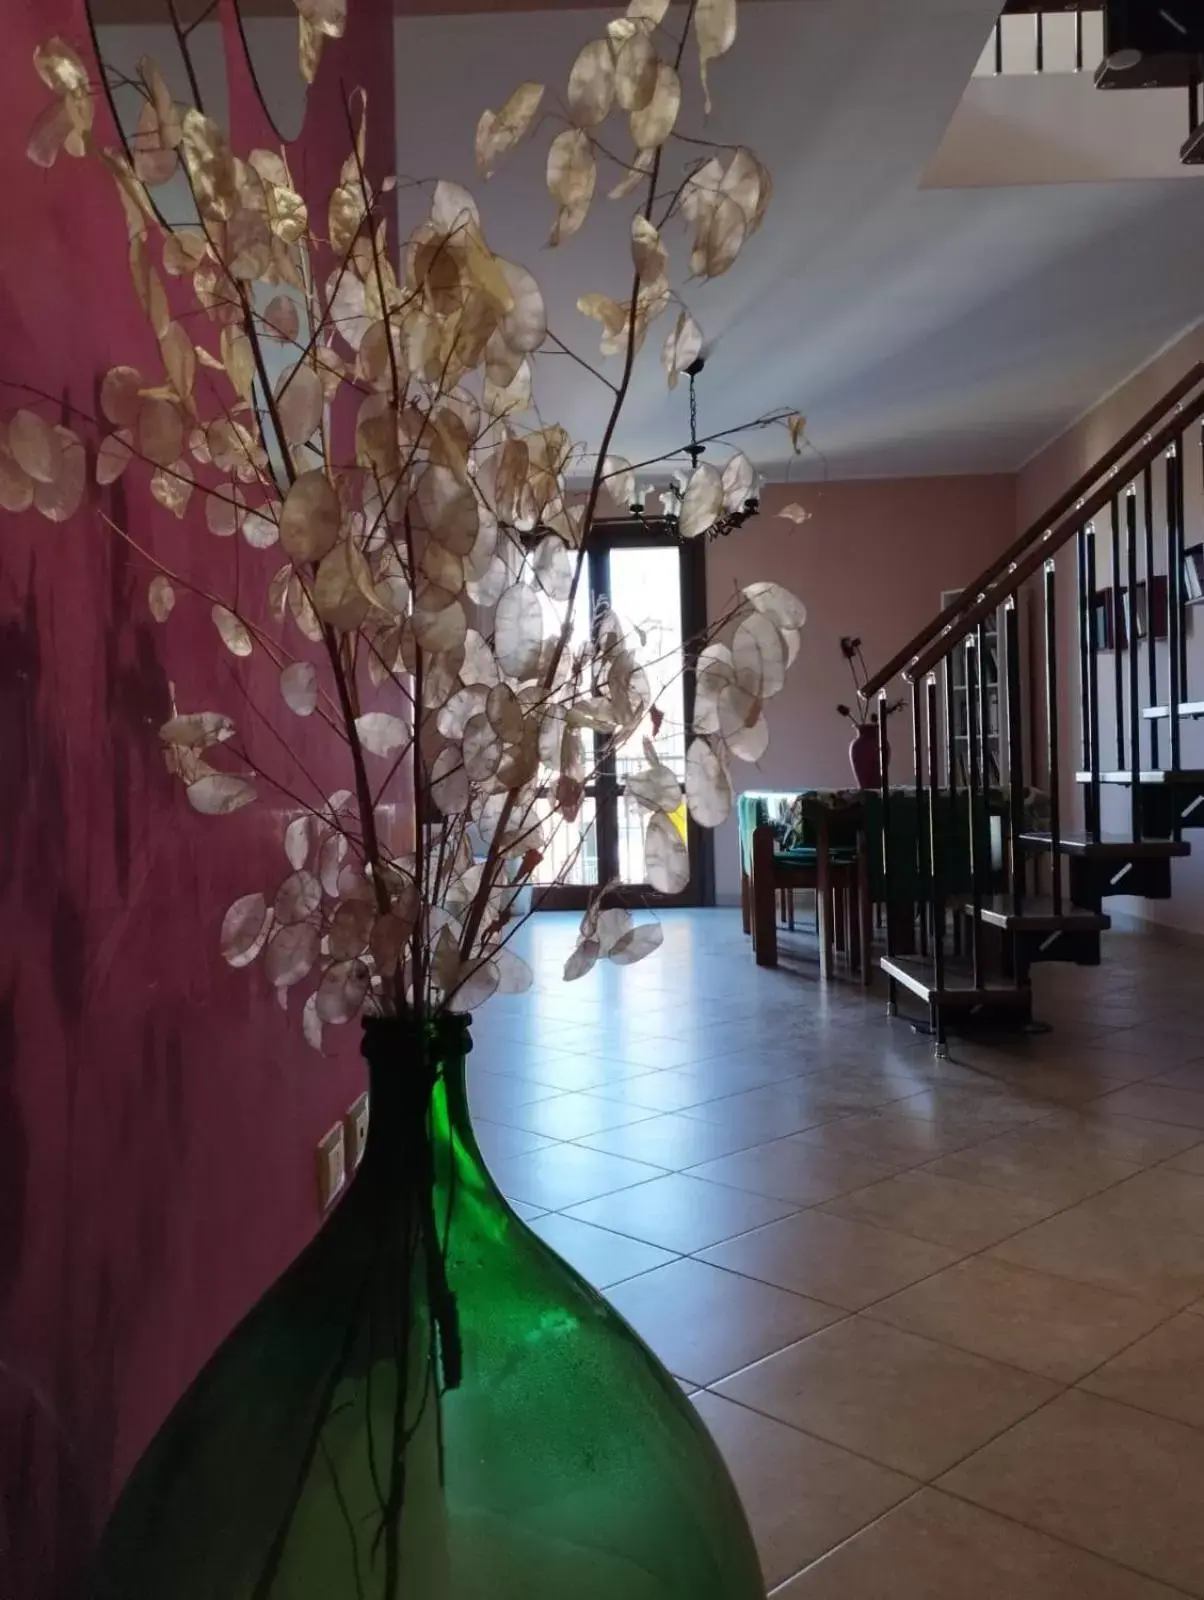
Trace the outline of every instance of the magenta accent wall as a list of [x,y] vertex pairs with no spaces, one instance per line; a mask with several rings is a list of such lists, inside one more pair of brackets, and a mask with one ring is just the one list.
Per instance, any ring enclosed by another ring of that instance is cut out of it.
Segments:
[[[738,534],[707,547],[708,607],[716,618],[739,587],[757,580],[779,581],[805,602],[809,616],[786,689],[768,705],[770,748],[757,767],[736,763],[733,774],[737,790],[848,787],[852,782],[847,753],[852,731],[834,709],[851,698],[853,687],[838,645],[842,635],[860,635],[871,672],[881,666],[938,611],[941,591],[967,584],[1015,536],[1015,481],[1006,475],[768,486],[761,514]],[[739,890],[738,853],[734,821],[716,832],[716,883],[720,901],[731,901]],[[811,511],[811,519],[799,526],[777,514],[792,501]],[[898,747],[910,777],[910,732]]]
[[[99,510],[126,515],[120,487],[100,492],[66,525],[5,515],[0,531],[0,1590],[4,1600],[77,1600],[88,1551],[122,1477],[198,1366],[313,1230],[317,1219],[314,1145],[359,1090],[362,1077],[351,1034],[323,1061],[301,1042],[298,1015],[283,1016],[262,977],[230,971],[216,953],[221,913],[236,894],[276,885],[285,870],[277,817],[265,806],[226,820],[196,816],[165,771],[156,736],[176,687],[182,709],[226,708],[238,719],[241,699],[203,604],[183,596],[166,631],[152,623],[144,601],[148,571],[100,525]],[[123,216],[111,183],[95,165],[63,159],[48,173],[25,161],[25,132],[49,96],[30,66],[35,43],[57,32],[83,47],[84,15],[62,0],[40,0],[7,16],[0,170],[6,217],[0,238],[0,409],[22,403],[21,381],[91,414],[101,374],[118,359],[160,370],[128,280]],[[393,149],[391,16],[385,8],[352,7],[353,30],[331,72],[372,86],[376,133],[387,162]],[[130,494],[131,527],[167,559],[183,551],[196,571],[227,582],[230,562],[265,562],[237,541],[214,541],[198,514],[182,528],[153,508],[142,485]],[[306,119],[307,171],[328,171],[347,134],[328,97]],[[321,763],[279,711],[281,729],[321,778]],[[272,675],[252,685],[268,707],[279,704]],[[274,710],[258,737],[275,744]],[[116,142],[103,118],[97,137]]]

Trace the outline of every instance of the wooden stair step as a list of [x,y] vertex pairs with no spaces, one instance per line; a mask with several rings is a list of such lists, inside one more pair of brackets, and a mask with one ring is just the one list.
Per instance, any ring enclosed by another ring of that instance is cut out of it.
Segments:
[[[1204,701],[1181,702],[1179,706],[1179,714],[1181,719],[1191,719],[1204,717]],[[1152,721],[1169,720],[1169,706],[1159,705],[1145,708],[1142,714],[1145,720]]]
[[[1171,787],[1178,786],[1192,787],[1204,784],[1204,769],[1156,769],[1144,770],[1139,773],[1140,785]],[[1132,771],[1116,769],[1099,773],[1099,783],[1107,785],[1132,785]],[[1076,781],[1081,784],[1089,784],[1092,780],[1091,770],[1076,771]]]
[[[987,925],[1010,932],[1028,932],[1039,933],[1063,931],[1081,933],[1109,931],[1112,920],[1107,914],[1079,906],[1064,904],[1060,910],[1055,909],[1052,899],[1047,897],[1027,896],[1022,899],[1020,912],[1015,912],[1011,895],[1001,895],[983,901],[979,909],[980,919]],[[969,916],[974,914],[973,902],[966,902],[962,908]]]
[[1020,1011],[1031,1007],[1031,990],[1002,978],[988,980],[976,986],[971,972],[952,963],[946,963],[942,988],[936,987],[933,965],[930,959],[916,956],[881,956],[879,962],[881,970],[927,1004],[947,1009],[969,1010],[989,1006],[993,1008],[1013,1006]]
[[[1145,839],[1137,841],[1123,835],[1103,835],[1097,841],[1087,834],[1061,833],[1059,840],[1060,854],[1090,859],[1110,861],[1172,859],[1191,855],[1191,846],[1188,842],[1165,839]],[[1020,841],[1026,848],[1051,850],[1053,846],[1052,835],[1046,831],[1021,832]]]

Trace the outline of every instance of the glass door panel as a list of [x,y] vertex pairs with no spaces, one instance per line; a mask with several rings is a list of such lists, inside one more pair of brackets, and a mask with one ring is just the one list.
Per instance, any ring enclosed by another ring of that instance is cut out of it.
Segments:
[[[574,610],[573,641],[583,641],[599,606],[608,604],[628,627],[637,628],[645,639],[639,651],[661,727],[655,741],[659,758],[684,782],[686,738],[685,638],[694,636],[706,613],[698,579],[702,553],[663,538],[636,522],[600,531],[591,551],[588,588],[582,581]],[[648,764],[642,742],[654,732],[650,714],[616,750],[600,735],[586,758],[592,769],[579,816],[570,824],[561,820],[553,827],[533,882],[544,887],[538,903],[549,908],[583,906],[591,889],[602,883],[619,885],[617,897],[640,903],[663,899],[647,887],[643,841],[649,813],[626,794],[625,779]],[[691,848],[691,862],[700,860],[683,805],[672,819]],[[676,903],[697,903],[701,895],[694,879]]]
[[[684,783],[686,739],[684,701],[681,551],[676,545],[646,546],[633,545],[611,549],[609,560],[609,585],[612,608],[646,637],[642,653],[653,702],[663,719],[656,742],[659,757]],[[624,778],[647,765],[642,742],[654,734],[650,715],[614,755],[614,796],[618,850],[617,874],[623,884],[639,885],[645,882],[643,838],[648,812],[625,794]],[[674,820],[684,840],[688,835],[684,803]]]

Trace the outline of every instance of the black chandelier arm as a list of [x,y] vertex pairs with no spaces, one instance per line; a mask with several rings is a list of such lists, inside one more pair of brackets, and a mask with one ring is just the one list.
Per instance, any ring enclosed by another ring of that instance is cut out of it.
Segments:
[[[671,512],[647,514],[642,506],[633,505],[625,517],[595,519],[595,530],[610,527],[629,529],[636,525],[650,533],[686,542],[681,535],[679,514]],[[737,511],[724,513],[700,536],[711,542],[736,532],[760,512],[760,499],[752,495]]]

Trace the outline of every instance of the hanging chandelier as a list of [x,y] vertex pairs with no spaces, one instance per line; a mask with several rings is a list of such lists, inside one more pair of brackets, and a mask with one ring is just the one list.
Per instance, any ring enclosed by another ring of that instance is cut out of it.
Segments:
[[[698,440],[696,380],[704,368],[704,360],[700,355],[685,371],[688,379],[690,444],[684,450],[690,461],[690,469],[678,468],[673,474],[666,488],[651,488],[635,481],[627,517],[615,519],[627,525],[632,520],[660,534],[681,540],[680,519],[690,476],[697,468],[705,452],[705,445]],[[757,514],[761,506],[755,479],[749,486],[736,486],[731,503],[726,503],[720,515],[701,536],[710,541],[730,535]],[[660,509],[649,510],[649,499],[655,499]]]

